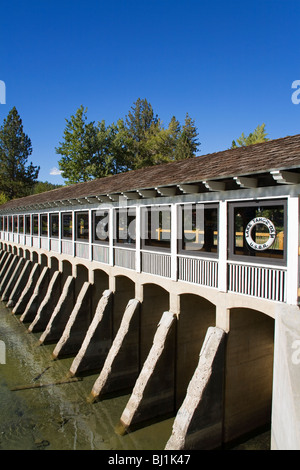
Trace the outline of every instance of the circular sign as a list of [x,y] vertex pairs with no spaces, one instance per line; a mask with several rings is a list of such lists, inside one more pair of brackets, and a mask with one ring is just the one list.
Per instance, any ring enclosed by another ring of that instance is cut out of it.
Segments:
[[[258,251],[262,251],[267,249],[271,247],[275,240],[276,236],[276,230],[274,224],[268,219],[264,217],[258,217],[251,220],[248,224],[245,230],[245,237],[247,242],[251,248]],[[263,244],[259,244],[254,241],[252,237],[252,232],[253,228],[260,224],[264,225],[267,227],[269,234],[269,238]]]

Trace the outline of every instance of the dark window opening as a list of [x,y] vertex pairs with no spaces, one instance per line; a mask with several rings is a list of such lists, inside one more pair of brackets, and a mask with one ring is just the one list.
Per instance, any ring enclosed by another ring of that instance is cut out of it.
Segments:
[[178,220],[178,236],[179,252],[194,254],[212,253],[217,254],[218,248],[218,206],[209,206],[202,204],[187,204],[179,207]]
[[155,206],[151,207],[142,209],[142,247],[146,249],[149,248],[166,250],[170,250],[171,240],[171,211],[170,206]]
[[136,208],[125,208],[116,210],[115,215],[115,234],[114,239],[116,244],[125,244],[135,246],[136,234]]
[[72,213],[63,213],[62,216],[62,238],[65,239],[72,239]]
[[76,240],[88,241],[89,237],[89,216],[88,212],[77,212],[76,215]]
[[99,210],[93,212],[93,242],[96,243],[108,243],[109,241],[109,211],[105,210]]

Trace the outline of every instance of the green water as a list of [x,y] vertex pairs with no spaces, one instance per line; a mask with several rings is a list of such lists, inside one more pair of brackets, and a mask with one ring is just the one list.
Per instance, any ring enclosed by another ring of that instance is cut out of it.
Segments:
[[[132,450],[163,450],[171,434],[173,419],[168,419],[122,436],[118,435],[115,430],[121,415],[129,399],[129,395],[104,400],[95,404],[88,403],[88,398],[98,374],[83,377],[81,381],[49,386],[55,382],[68,380],[68,374],[73,358],[68,358],[52,361],[52,353],[55,345],[38,345],[40,334],[28,333],[26,326],[19,321],[19,317],[12,315],[11,311],[0,301],[0,341],[4,341],[6,348],[6,364],[0,364],[0,450]],[[267,432],[235,447],[236,450],[269,450],[270,433]],[[23,387],[31,387],[38,384],[38,388],[13,389]]]
[[[27,333],[26,325],[20,323],[19,318],[11,314],[11,310],[7,308],[0,301],[0,339],[6,344],[6,364],[0,364],[0,450],[142,450],[163,450],[170,436],[173,422],[172,418],[122,436],[118,435],[114,430],[130,396],[128,395],[105,400],[94,404],[88,403],[87,399],[98,374],[84,377],[81,381],[57,385],[48,385],[54,382],[66,380],[73,358],[60,359],[53,362],[51,355],[55,345],[38,345],[39,334]],[[37,384],[43,384],[48,386],[14,391],[12,389],[22,386],[31,386]]]

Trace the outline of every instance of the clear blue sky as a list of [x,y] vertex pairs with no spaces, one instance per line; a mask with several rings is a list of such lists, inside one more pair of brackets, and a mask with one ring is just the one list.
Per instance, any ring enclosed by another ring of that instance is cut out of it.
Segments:
[[62,184],[61,176],[50,175],[52,168],[57,167],[59,156],[54,152],[62,138],[66,119],[76,112],[81,104],[88,108],[88,120],[97,122],[103,119],[109,124],[126,115],[137,98],[147,98],[166,126],[173,115],[183,124],[186,112],[194,119],[199,133],[201,155],[229,148],[233,139],[238,138],[242,132],[249,133],[259,124],[265,123],[267,132],[272,139],[300,133],[300,106],[292,103],[292,82],[300,79],[300,0],[207,1],[193,0],[87,0],[83,1],[73,0],[11,0],[0,5],[0,79],[6,83],[6,104],[0,104],[0,124],[15,105],[23,121],[24,130],[32,140],[33,152],[31,159],[35,165],[41,165],[39,180]]

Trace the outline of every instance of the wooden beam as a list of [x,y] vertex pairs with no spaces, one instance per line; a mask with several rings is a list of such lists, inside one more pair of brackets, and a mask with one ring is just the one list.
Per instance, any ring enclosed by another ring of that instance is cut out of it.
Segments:
[[130,191],[126,192],[122,192],[122,195],[128,199],[139,199],[140,197],[139,193],[136,191]]
[[176,195],[176,190],[177,190],[176,186],[171,187],[171,186],[169,187],[157,187],[155,188],[158,192],[160,194],[163,196],[172,196]]
[[298,184],[300,181],[300,174],[295,172],[283,171],[279,170],[270,171],[273,178],[277,183],[286,184]]
[[234,177],[234,179],[238,185],[242,187],[243,188],[256,188],[258,184],[257,180],[256,178],[246,177]]
[[224,191],[226,188],[225,182],[218,181],[214,181],[210,180],[212,181],[203,181],[203,183],[207,189],[208,189],[211,191]]
[[152,198],[157,197],[157,191],[154,189],[141,189],[137,191],[143,198]]
[[199,191],[199,187],[198,185],[190,184],[182,184],[178,185],[178,187],[183,193],[190,194],[198,193]]

